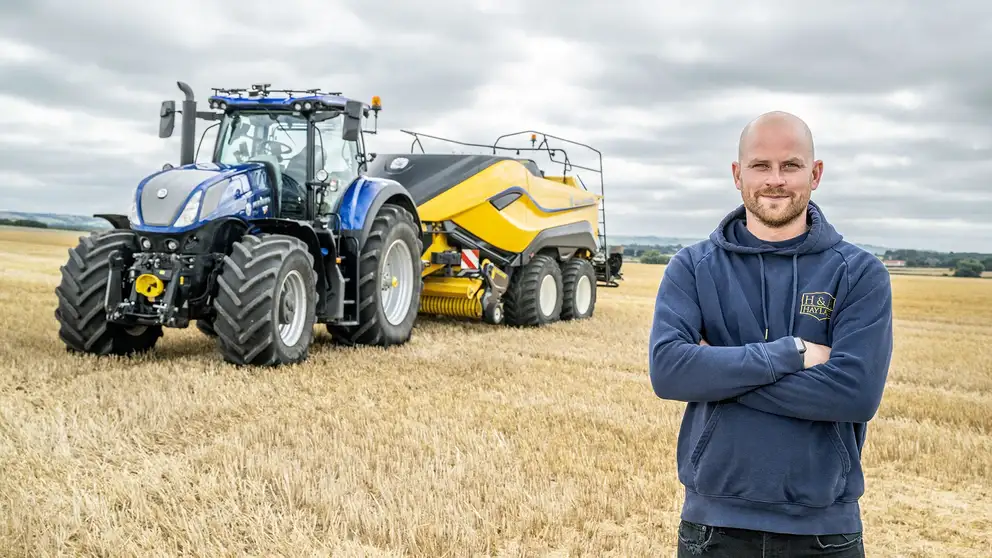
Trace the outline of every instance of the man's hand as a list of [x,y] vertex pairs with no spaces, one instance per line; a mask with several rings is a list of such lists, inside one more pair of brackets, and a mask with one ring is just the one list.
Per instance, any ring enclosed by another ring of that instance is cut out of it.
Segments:
[[[803,340],[806,346],[806,350],[804,354],[804,368],[810,368],[816,365],[826,363],[830,357],[831,349],[829,346],[822,345]],[[710,344],[703,338],[697,343],[701,346],[710,346]]]
[[807,349],[804,354],[804,367],[807,369],[817,365],[826,363],[829,359],[831,351],[831,347],[810,342],[803,339]]

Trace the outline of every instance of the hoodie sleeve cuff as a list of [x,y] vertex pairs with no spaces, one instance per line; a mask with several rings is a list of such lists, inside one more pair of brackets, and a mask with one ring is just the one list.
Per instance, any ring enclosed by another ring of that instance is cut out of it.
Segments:
[[768,358],[768,362],[774,381],[776,381],[789,374],[797,372],[804,369],[804,361],[803,356],[799,351],[792,336],[785,336],[774,341],[763,345]]

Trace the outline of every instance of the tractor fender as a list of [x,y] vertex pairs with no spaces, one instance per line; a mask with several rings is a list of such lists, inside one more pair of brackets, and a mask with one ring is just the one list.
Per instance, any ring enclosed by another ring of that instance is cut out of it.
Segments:
[[102,219],[110,223],[114,229],[127,230],[131,230],[130,222],[127,215],[115,214],[94,214],[93,217],[98,219]]
[[287,219],[266,218],[264,219],[254,219],[249,222],[250,226],[249,233],[258,232],[277,234],[282,234],[298,238],[306,244],[316,263],[322,262],[326,256],[322,253],[320,240],[315,230],[309,223],[305,222]]
[[317,275],[316,288],[318,293],[316,307],[317,316],[324,315],[330,302],[327,298],[328,287],[334,280],[333,275],[339,272],[335,263],[336,253],[329,253],[322,245],[317,232],[309,222],[295,220],[274,218],[266,218],[262,219],[254,219],[249,222],[251,228],[247,231],[250,235],[258,232],[291,236],[299,239],[305,243],[314,260],[314,264]]
[[341,235],[357,237],[359,247],[363,246],[371,230],[375,218],[382,206],[388,203],[402,207],[412,214],[417,230],[421,230],[421,221],[414,200],[406,189],[395,180],[362,176],[353,182],[341,198],[338,210]]

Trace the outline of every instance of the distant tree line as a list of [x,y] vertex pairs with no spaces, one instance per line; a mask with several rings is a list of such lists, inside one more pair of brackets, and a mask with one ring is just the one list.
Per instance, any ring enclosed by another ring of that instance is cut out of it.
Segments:
[[667,255],[673,255],[684,247],[680,244],[674,245],[643,245],[633,244],[625,246],[624,251],[624,256],[637,258],[641,258],[646,252],[655,252]]
[[[965,252],[944,252],[904,249],[886,251],[880,258],[886,260],[904,260],[907,267],[945,268],[954,272],[954,276],[961,277],[980,277],[984,271],[992,271],[992,254]],[[641,263],[666,265],[672,256],[684,247],[680,244],[670,245],[645,245],[633,244],[625,246],[623,254],[627,258],[635,258]]]
[[83,231],[88,232],[99,229],[83,225],[61,224],[49,225],[39,221],[28,219],[14,219],[0,218],[0,226],[9,226],[22,227],[39,228],[56,230],[75,231]]
[[666,265],[669,263],[671,256],[667,254],[663,254],[657,250],[648,250],[640,254],[639,261],[640,263]]
[[986,264],[976,259],[960,259],[954,267],[954,277],[982,277],[983,272],[990,269],[987,265],[992,264],[992,259],[986,260]]
[[905,261],[907,267],[945,268],[952,269],[958,268],[959,264],[967,260],[980,262],[986,270],[992,270],[992,254],[988,254],[968,252],[942,252],[906,249],[886,251],[882,259]]
[[883,259],[905,261],[906,267],[943,268],[951,270],[955,277],[981,277],[984,271],[992,271],[992,254],[969,252],[942,252],[906,249],[890,250],[883,255]]
[[33,228],[50,228],[44,223],[32,220],[22,219],[0,219],[0,226],[32,227]]

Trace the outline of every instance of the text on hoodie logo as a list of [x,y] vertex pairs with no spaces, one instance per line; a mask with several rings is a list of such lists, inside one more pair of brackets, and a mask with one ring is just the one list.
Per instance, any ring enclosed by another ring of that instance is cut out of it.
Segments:
[[829,320],[834,309],[835,299],[831,294],[824,292],[802,293],[799,314],[810,316],[820,321]]

